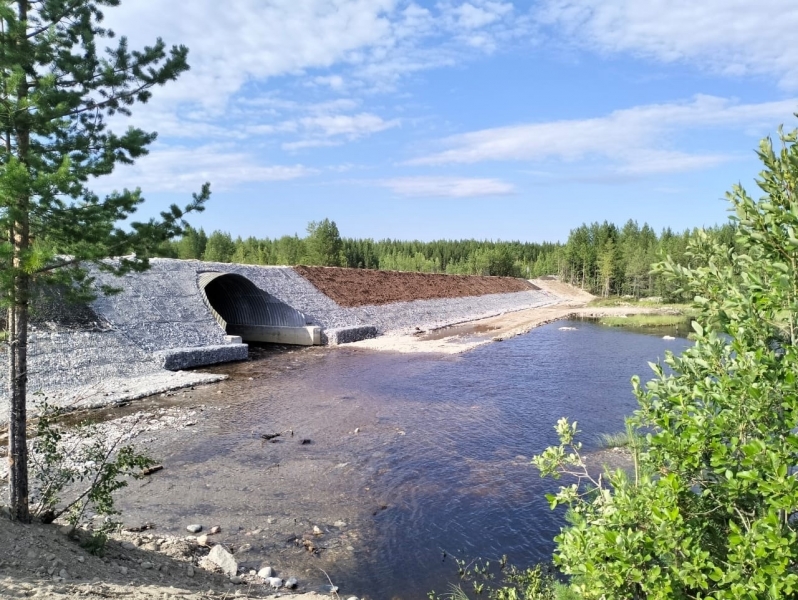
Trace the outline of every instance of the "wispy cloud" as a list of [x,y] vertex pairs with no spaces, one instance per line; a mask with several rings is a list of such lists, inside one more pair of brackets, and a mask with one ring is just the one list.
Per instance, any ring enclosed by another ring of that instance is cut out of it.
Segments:
[[697,96],[689,102],[648,105],[615,111],[604,117],[517,125],[475,131],[446,138],[440,142],[445,150],[407,161],[415,165],[468,164],[490,161],[540,161],[552,159],[570,162],[587,158],[596,158],[610,161],[618,172],[637,175],[688,170],[708,167],[730,159],[726,155],[689,153],[669,147],[669,134],[711,128],[727,128],[742,130],[758,126],[772,127],[773,123],[788,120],[798,105],[798,99],[758,104],[737,104],[727,99],[709,96]]
[[498,196],[513,194],[516,190],[513,185],[496,179],[488,178],[429,177],[420,176],[418,177],[403,177],[384,180],[377,182],[380,186],[388,188],[398,195],[412,197],[466,198],[473,197]]
[[798,89],[798,45],[791,43],[798,25],[798,5],[792,0],[761,0],[754,2],[747,0],[620,0],[545,0],[538,14],[539,22],[556,27],[554,33],[558,40],[566,40],[605,53],[630,53],[664,62],[684,61],[716,72],[733,75],[755,74],[776,77],[784,88]]
[[151,192],[196,192],[204,182],[211,181],[214,190],[224,190],[248,183],[261,183],[292,180],[313,175],[319,172],[300,164],[292,165],[265,165],[252,155],[222,146],[204,146],[197,148],[156,148],[147,156],[138,160],[135,165],[120,167],[112,175],[100,178],[93,187],[102,192],[107,192],[115,189],[140,187]]
[[[516,28],[513,3],[491,0],[449,1],[426,9],[409,0],[231,0],[193,0],[189,11],[181,3],[165,3],[159,0],[137,0],[106,11],[108,24],[122,34],[128,35],[134,47],[153,42],[153,33],[165,36],[168,43],[184,43],[190,48],[191,71],[159,93],[161,98],[194,103],[222,112],[228,100],[247,83],[287,75],[305,75],[312,70],[318,71],[310,80],[338,91],[345,85],[388,86],[404,73],[446,64],[460,56],[467,45],[463,36],[477,33],[494,42]],[[344,68],[348,74],[328,71],[334,67]]]

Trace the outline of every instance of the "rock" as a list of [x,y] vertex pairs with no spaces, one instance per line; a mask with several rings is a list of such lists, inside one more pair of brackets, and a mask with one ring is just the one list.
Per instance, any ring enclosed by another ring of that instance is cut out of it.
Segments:
[[325,585],[321,587],[322,591],[326,592],[327,593],[335,594],[337,593],[339,588],[337,586],[331,585]]
[[346,600],[360,600],[356,597],[352,596],[353,597],[350,597]]
[[219,526],[215,526],[210,529],[209,534],[213,535],[221,532],[221,528]]
[[128,568],[124,566],[120,566],[119,569],[120,574],[125,575],[129,574],[128,573]]
[[64,580],[69,579],[69,575],[67,571],[64,569],[63,569],[59,572],[59,576]]
[[236,575],[231,577],[230,578],[231,583],[236,584],[242,584],[244,581],[242,577]]
[[268,579],[272,578],[275,574],[274,569],[270,565],[259,570],[257,573],[258,576],[264,579]]
[[267,581],[269,585],[273,588],[277,589],[283,586],[283,581],[281,578],[277,577],[272,577],[267,580]]
[[238,568],[238,564],[233,555],[226,550],[220,545],[215,545],[208,556],[208,560],[222,569],[224,573],[231,577],[237,574]]
[[208,546],[208,535],[203,534],[198,537],[197,538],[197,544],[201,546]]
[[290,577],[284,584],[286,588],[291,589],[295,589],[298,585],[298,580],[294,577]]
[[121,545],[123,549],[130,550],[136,550],[137,546],[133,543],[129,541],[123,541]]
[[334,524],[335,527],[342,528],[347,526],[347,524],[345,521],[341,520],[337,521]]
[[142,569],[152,569],[154,565],[150,562],[145,562],[147,561],[143,562],[140,565]]
[[202,525],[198,524],[191,524],[186,527],[186,529],[191,533],[197,533],[201,532],[203,528]]
[[195,572],[193,566],[189,564],[186,570],[186,573],[188,577],[194,577]]
[[314,535],[322,535],[323,533],[323,531],[317,526],[315,526],[314,525],[313,530]]
[[355,428],[354,433],[357,434],[360,432],[360,428]]
[[269,524],[273,524],[276,523],[276,519],[272,517],[268,517],[267,519],[267,523]]

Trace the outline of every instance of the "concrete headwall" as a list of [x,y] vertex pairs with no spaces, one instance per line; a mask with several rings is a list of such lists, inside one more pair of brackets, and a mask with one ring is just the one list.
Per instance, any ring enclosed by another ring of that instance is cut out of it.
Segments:
[[[30,364],[29,389],[31,394],[41,393],[59,397],[62,403],[81,405],[118,401],[156,391],[213,380],[212,375],[167,371],[247,358],[247,346],[230,339],[206,300],[200,280],[213,279],[204,274],[215,272],[242,275],[280,309],[295,312],[293,327],[303,324],[310,328],[310,338],[314,327],[321,328],[321,342],[330,344],[345,343],[389,332],[409,331],[417,327],[427,329],[558,302],[558,297],[541,290],[448,299],[426,300],[350,308],[341,308],[291,268],[155,259],[150,270],[118,278],[106,273],[95,273],[98,285],[107,285],[121,290],[118,294],[100,297],[90,306],[97,318],[89,324],[65,326],[58,322],[39,322],[32,328],[29,348]],[[0,383],[0,398],[7,398],[6,377]]]

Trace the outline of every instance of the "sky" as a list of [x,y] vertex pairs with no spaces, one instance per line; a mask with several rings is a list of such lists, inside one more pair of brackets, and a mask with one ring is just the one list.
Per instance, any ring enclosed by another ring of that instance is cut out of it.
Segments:
[[112,123],[118,129],[133,125],[160,134],[147,156],[93,183],[96,192],[141,187],[147,200],[137,216],[147,218],[172,203],[185,204],[206,180],[214,192],[205,212],[190,219],[208,232],[219,229],[237,236],[276,237],[304,233],[309,220],[334,219],[343,236],[426,240],[471,238],[534,241],[566,241],[569,231],[585,222],[634,220],[677,230],[723,223],[728,217],[725,193],[739,182],[757,199],[755,179],[762,167],[755,153],[761,138],[798,127],[798,42],[798,4],[793,0],[440,0],[192,0],[188,3],[155,0],[123,0],[121,7],[105,9],[106,23],[135,49],[156,41],[188,45],[191,70],[154,93],[149,104],[135,106],[132,118]]

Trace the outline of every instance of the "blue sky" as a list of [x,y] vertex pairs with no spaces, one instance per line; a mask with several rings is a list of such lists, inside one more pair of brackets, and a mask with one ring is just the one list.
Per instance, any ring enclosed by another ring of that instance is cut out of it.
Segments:
[[167,43],[188,45],[192,70],[176,82],[156,91],[151,103],[136,108],[131,123],[160,134],[149,156],[96,182],[97,191],[140,186],[147,197],[144,217],[173,202],[183,203],[208,180],[214,193],[205,213],[191,219],[196,225],[244,236],[271,237],[304,232],[307,221],[331,218],[344,236],[406,239],[473,238],[557,241],[583,222],[607,219],[621,224],[630,218],[676,229],[720,223],[727,217],[724,193],[739,181],[757,198],[754,179],[760,168],[754,151],[760,138],[798,125],[793,113],[798,111],[798,5],[792,0],[547,0],[532,1],[482,0],[423,2],[390,0],[193,0],[188,4],[148,0],[129,0],[106,12],[107,22],[135,48],[162,36]]

